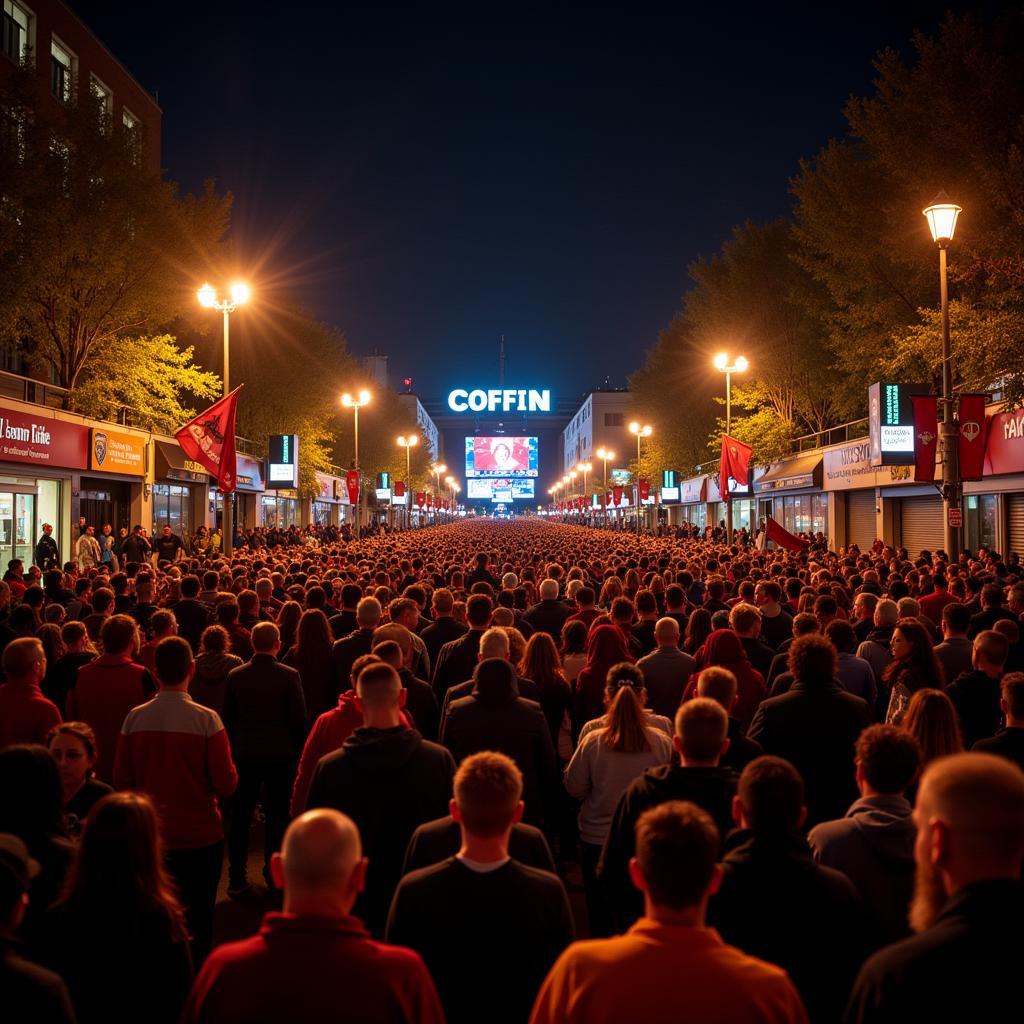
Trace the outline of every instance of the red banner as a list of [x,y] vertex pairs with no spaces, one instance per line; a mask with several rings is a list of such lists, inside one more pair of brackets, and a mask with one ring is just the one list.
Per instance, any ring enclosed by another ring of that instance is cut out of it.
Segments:
[[176,432],[175,436],[184,452],[189,458],[203,466],[216,479],[219,491],[224,494],[234,491],[236,483],[235,423],[238,394],[244,384],[234,390]]
[[985,456],[986,430],[985,404],[986,396],[982,394],[965,394],[960,396],[958,418],[958,456],[959,476],[962,481],[981,480],[983,476]]
[[746,486],[748,482],[752,447],[723,433],[720,467],[720,474],[719,487],[722,499],[726,502],[730,502],[729,479],[731,478]]
[[641,479],[639,482],[639,496],[641,501],[648,501],[650,494],[650,488],[649,481]]
[[349,470],[346,474],[346,485],[350,503],[354,505],[358,504],[359,494],[359,473],[355,470]]
[[780,547],[791,551],[798,552],[803,550],[809,546],[809,542],[791,533],[770,516],[766,516],[766,538]]
[[621,504],[623,489],[621,486],[614,486],[612,492],[612,497],[613,505],[617,507]]
[[425,504],[426,496],[424,492],[417,492],[415,495],[415,503],[419,508],[423,508]]
[[394,485],[394,495],[397,497],[405,497],[405,483],[402,481],[396,481]]
[[937,396],[925,395],[912,396],[914,415],[915,449],[915,482],[930,482],[935,480],[936,460],[938,439]]

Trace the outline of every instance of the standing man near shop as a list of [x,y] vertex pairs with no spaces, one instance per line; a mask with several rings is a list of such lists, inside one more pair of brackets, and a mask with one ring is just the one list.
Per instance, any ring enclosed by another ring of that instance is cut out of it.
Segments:
[[180,561],[184,551],[184,543],[178,535],[174,534],[170,525],[164,525],[160,537],[156,538],[155,547],[157,561],[167,561],[173,563]]
[[53,531],[52,525],[45,522],[42,526],[42,533],[36,545],[34,553],[34,562],[42,572],[60,568],[60,559],[58,547],[52,535]]

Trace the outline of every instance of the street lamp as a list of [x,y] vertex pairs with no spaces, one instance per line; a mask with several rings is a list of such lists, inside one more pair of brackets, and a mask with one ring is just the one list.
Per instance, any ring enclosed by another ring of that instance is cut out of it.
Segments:
[[[342,406],[353,409],[354,421],[354,455],[353,468],[358,474],[360,470],[359,461],[359,410],[370,402],[371,398],[370,392],[364,389],[354,398],[347,392],[342,395],[341,400]],[[354,513],[355,537],[359,540],[360,532],[360,521],[359,504],[363,497],[363,489],[360,480],[359,495]]]
[[726,374],[726,411],[727,415],[726,434],[730,434],[731,430],[731,374],[745,372],[749,367],[748,360],[741,355],[731,364],[727,353],[718,353],[714,359],[714,368]]
[[653,430],[651,426],[646,424],[641,426],[638,422],[634,421],[629,424],[629,431],[635,435],[637,440],[637,476],[636,499],[637,504],[636,511],[637,534],[639,535],[640,531],[640,514],[641,510],[640,489],[639,485],[640,477],[641,445],[641,438],[651,436]]
[[944,544],[951,563],[960,558],[960,531],[950,525],[950,508],[961,509],[961,485],[959,479],[957,443],[957,428],[953,418],[952,362],[949,321],[947,274],[947,249],[953,238],[958,217],[963,208],[950,202],[944,192],[940,192],[931,205],[922,211],[927,220],[932,237],[939,250],[940,294],[942,334],[942,398],[943,414],[941,431],[942,447],[942,486],[944,521]]
[[[444,464],[435,464],[432,468],[431,472],[435,477],[436,491],[439,495],[441,489],[440,484],[441,475],[447,473],[447,466]],[[435,513],[435,522],[436,520],[436,511]]]
[[604,497],[603,502],[605,523],[607,526],[608,516],[607,500],[608,488],[608,461],[615,459],[615,451],[601,447],[596,452],[597,457],[603,461],[603,487]]
[[410,526],[411,511],[410,510],[410,488],[411,466],[411,449],[418,444],[418,437],[415,435],[399,436],[397,439],[397,444],[405,449],[406,453],[407,470],[406,477],[404,503],[406,511],[406,528]]
[[577,466],[577,470],[581,472],[583,476],[583,495],[589,499],[587,481],[588,475],[592,469],[592,464],[589,462],[580,462]]
[[[223,314],[223,394],[226,398],[230,391],[229,380],[229,316],[240,306],[248,302],[251,294],[249,286],[241,282],[233,282],[229,288],[229,298],[220,300],[215,288],[206,282],[196,291],[199,304],[205,308],[215,310]],[[233,552],[234,508],[234,491],[222,496],[223,553],[229,557]]]

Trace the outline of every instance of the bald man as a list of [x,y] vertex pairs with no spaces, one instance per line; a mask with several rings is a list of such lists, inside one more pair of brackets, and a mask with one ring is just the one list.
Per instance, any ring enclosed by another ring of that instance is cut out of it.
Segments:
[[276,883],[284,889],[284,913],[267,913],[258,935],[219,947],[206,962],[195,983],[183,1019],[188,1024],[250,1024],[254,1021],[287,1021],[291,1024],[320,1024],[328,1020],[350,1020],[368,1024],[400,1022],[443,1024],[444,1016],[432,981],[418,953],[374,941],[351,909],[364,885],[368,861],[362,856],[360,837],[353,821],[335,810],[310,811],[293,821],[285,835],[281,852],[274,855],[270,866]]
[[996,1021],[1007,1017],[1024,948],[1020,929],[1024,914],[1024,887],[1020,881],[1024,852],[1024,771],[994,755],[971,753],[949,756],[930,763],[922,778],[914,811],[916,876],[910,923],[917,935],[881,950],[866,962],[855,984],[845,1019],[848,1024],[897,1021]]
[[637,663],[643,674],[648,696],[648,704],[654,712],[673,720],[687,683],[695,668],[695,660],[679,648],[680,630],[678,621],[674,617],[667,616],[657,620],[654,629],[655,650],[643,657]]

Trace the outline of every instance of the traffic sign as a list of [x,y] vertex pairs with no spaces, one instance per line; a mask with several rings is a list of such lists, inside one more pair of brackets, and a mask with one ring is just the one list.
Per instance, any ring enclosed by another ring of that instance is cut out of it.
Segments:
[[951,506],[948,510],[948,524],[950,528],[957,529],[961,529],[963,525],[963,514],[962,509],[958,506]]

